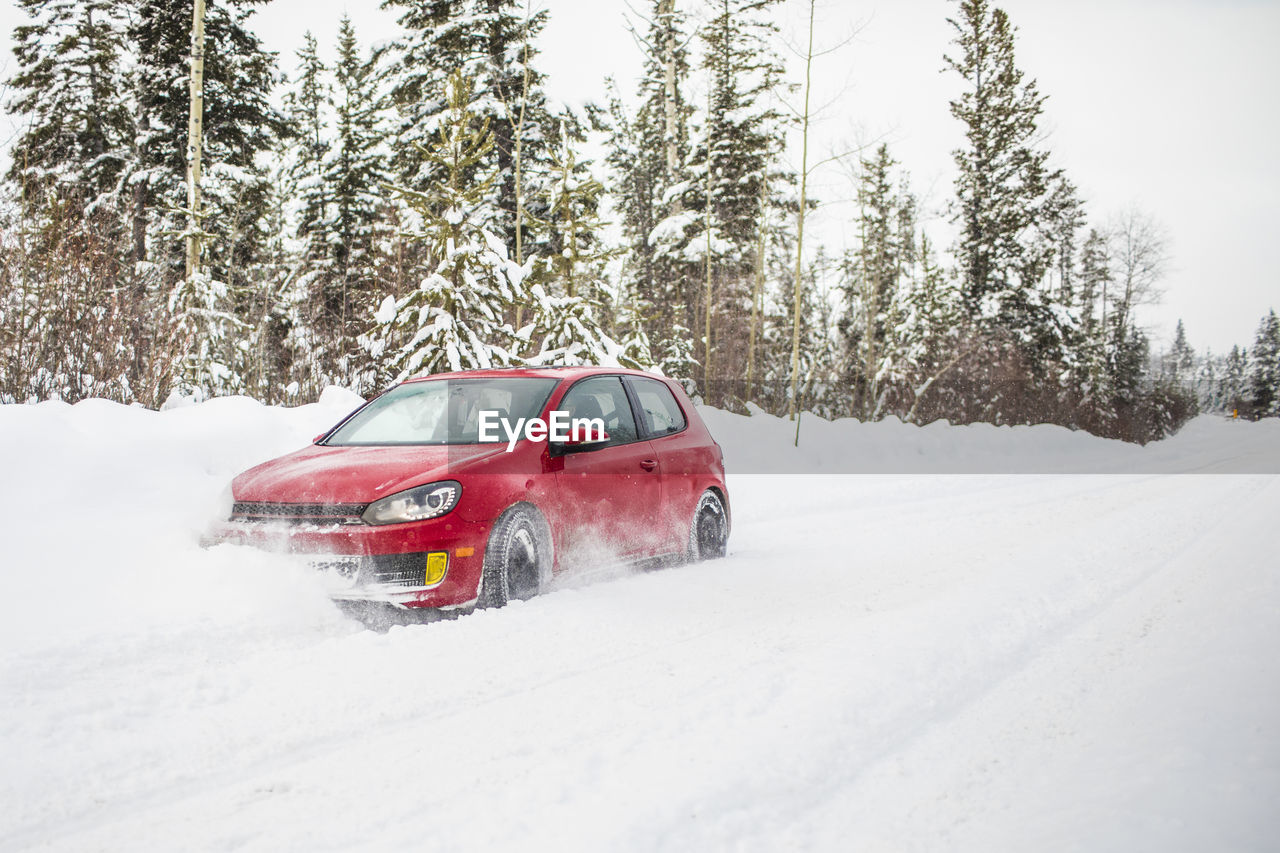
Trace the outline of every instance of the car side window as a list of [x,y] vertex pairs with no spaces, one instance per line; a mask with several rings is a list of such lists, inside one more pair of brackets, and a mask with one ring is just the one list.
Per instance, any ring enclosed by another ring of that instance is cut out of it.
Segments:
[[659,381],[637,377],[629,379],[641,407],[644,428],[648,435],[657,437],[674,433],[683,430],[687,424],[684,414],[667,385]]
[[586,379],[579,382],[570,389],[560,403],[558,408],[569,413],[571,419],[584,418],[588,419],[599,418],[603,420],[606,432],[610,435],[609,446],[637,441],[638,434],[628,399],[618,376],[601,376]]

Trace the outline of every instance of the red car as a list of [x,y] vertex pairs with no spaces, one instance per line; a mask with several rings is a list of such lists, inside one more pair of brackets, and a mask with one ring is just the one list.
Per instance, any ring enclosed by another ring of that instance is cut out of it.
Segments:
[[397,385],[354,412],[306,448],[252,468],[234,478],[232,513],[214,538],[300,554],[334,579],[336,600],[388,602],[403,608],[496,607],[537,594],[556,572],[579,561],[619,560],[639,563],[723,556],[731,521],[721,452],[680,385],[673,381],[631,370],[578,367],[469,371],[419,378]]

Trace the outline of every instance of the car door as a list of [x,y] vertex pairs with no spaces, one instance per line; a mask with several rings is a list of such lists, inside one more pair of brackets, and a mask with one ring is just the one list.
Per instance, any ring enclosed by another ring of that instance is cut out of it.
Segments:
[[700,494],[699,476],[706,462],[704,441],[688,429],[688,419],[668,386],[660,380],[628,375],[624,380],[633,400],[641,435],[648,440],[659,464],[660,510],[654,522],[661,551],[682,553],[687,546],[692,515]]
[[626,392],[618,375],[588,377],[575,383],[566,393],[557,407],[571,418],[602,418],[609,437],[607,444],[579,450],[549,449],[559,457],[556,467],[557,497],[562,522],[561,547],[571,556],[575,554],[589,559],[617,557],[633,559],[651,555],[662,539],[658,526],[661,490],[659,467],[651,443],[640,436]]

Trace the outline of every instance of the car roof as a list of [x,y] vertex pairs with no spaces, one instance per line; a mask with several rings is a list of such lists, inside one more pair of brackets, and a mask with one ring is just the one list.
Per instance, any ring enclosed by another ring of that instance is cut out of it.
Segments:
[[576,380],[584,377],[603,374],[612,375],[631,375],[659,379],[665,378],[655,374],[632,369],[617,367],[583,366],[556,366],[552,367],[533,367],[499,368],[460,371],[434,374],[410,378],[405,382],[413,382],[440,379],[533,377],[566,380]]

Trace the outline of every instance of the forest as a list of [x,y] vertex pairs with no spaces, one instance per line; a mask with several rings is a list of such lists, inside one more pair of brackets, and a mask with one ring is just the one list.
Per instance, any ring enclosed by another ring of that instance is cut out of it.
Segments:
[[[964,132],[946,210],[955,238],[937,246],[926,233],[908,170],[886,143],[869,144],[844,155],[855,178],[855,246],[825,247],[804,226],[820,200],[811,191],[809,75],[820,8],[807,0],[806,76],[789,77],[778,21],[783,0],[654,0],[636,12],[635,42],[645,61],[638,80],[602,80],[598,101],[578,111],[551,102],[539,64],[539,36],[550,14],[518,0],[383,0],[399,17],[400,37],[372,48],[346,18],[335,33],[310,34],[294,57],[270,53],[254,30],[255,0],[212,0],[203,14],[202,44],[193,38],[193,3],[167,0],[20,0],[28,21],[16,29],[4,107],[16,121],[0,212],[0,403],[99,397],[157,407],[176,394],[201,398],[242,393],[272,403],[307,403],[332,384],[369,396],[406,377],[455,369],[600,363],[656,370],[680,379],[702,402],[732,410],[929,422],[1053,423],[1140,443],[1166,436],[1199,411],[1280,417],[1280,321],[1273,310],[1260,321],[1256,339],[1225,353],[1197,352],[1180,321],[1170,350],[1154,352],[1140,313],[1156,296],[1172,250],[1157,217],[1137,209],[1105,217],[1093,212],[1045,142],[1046,95],[1016,61],[1016,23],[988,0],[955,0],[949,10],[951,41],[940,54],[955,93],[946,109]],[[198,147],[191,133],[193,47],[203,60]],[[188,172],[197,148],[195,199]]]

